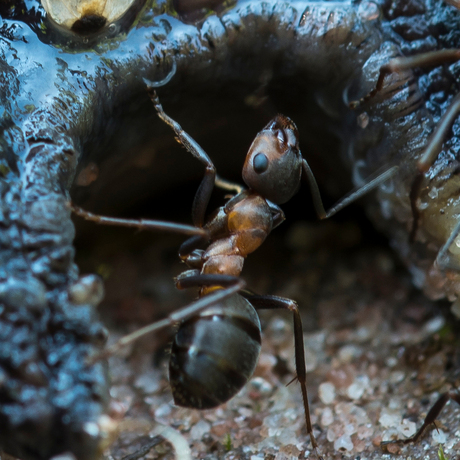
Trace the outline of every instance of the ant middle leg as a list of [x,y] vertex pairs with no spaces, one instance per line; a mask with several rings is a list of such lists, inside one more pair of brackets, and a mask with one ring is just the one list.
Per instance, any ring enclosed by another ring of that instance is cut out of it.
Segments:
[[184,146],[187,151],[205,165],[205,174],[195,195],[192,207],[192,220],[194,225],[201,228],[204,224],[206,211],[214,186],[216,178],[216,169],[212,161],[206,153],[191,136],[187,134],[179,124],[165,113],[156,92],[152,87],[148,87],[148,92],[151,99],[160,119],[173,129],[178,141]]
[[104,216],[92,213],[70,203],[70,208],[72,212],[88,221],[92,221],[99,224],[105,225],[129,227],[130,228],[135,228],[139,230],[156,230],[191,235],[200,239],[207,238],[207,232],[202,228],[188,225],[157,220],[137,219],[127,219]]
[[439,251],[435,261],[435,263],[439,268],[443,270],[448,268],[453,270],[460,271],[460,266],[458,262],[451,261],[449,255],[447,254],[449,249],[456,239],[460,233],[460,218],[446,241]]
[[318,453],[318,443],[314,437],[310,414],[309,404],[306,383],[306,370],[304,344],[303,333],[303,329],[301,317],[297,303],[293,300],[281,297],[268,295],[257,295],[247,291],[242,291],[241,294],[253,305],[256,310],[264,310],[279,309],[292,311],[294,323],[295,364],[296,370],[296,377],[300,384],[303,400],[307,433],[310,438],[312,446],[320,460],[324,460],[322,456]]

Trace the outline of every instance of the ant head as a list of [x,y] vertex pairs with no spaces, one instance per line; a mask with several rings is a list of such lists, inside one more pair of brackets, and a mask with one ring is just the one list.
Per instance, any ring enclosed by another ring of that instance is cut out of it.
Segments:
[[263,130],[258,133],[248,152],[243,169],[243,178],[248,187],[259,193],[269,200],[277,204],[282,204],[288,201],[299,189],[302,172],[302,157],[299,150],[298,135],[297,127],[291,119],[282,115],[277,115]]

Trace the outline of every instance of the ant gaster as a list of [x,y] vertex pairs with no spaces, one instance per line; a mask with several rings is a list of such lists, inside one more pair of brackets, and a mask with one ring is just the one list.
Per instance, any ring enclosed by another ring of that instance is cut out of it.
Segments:
[[[245,289],[245,283],[240,277],[245,258],[262,244],[270,232],[284,221],[285,217],[279,205],[288,201],[299,189],[302,175],[307,176],[316,211],[320,218],[328,217],[385,180],[385,173],[372,180],[363,188],[349,195],[327,213],[324,209],[316,182],[307,162],[300,153],[298,130],[293,121],[284,115],[278,115],[258,133],[247,154],[243,169],[243,178],[248,190],[216,177],[216,170],[211,160],[199,145],[172,119],[165,113],[154,90],[149,86],[149,94],[160,118],[173,129],[179,142],[196,158],[205,165],[205,174],[195,196],[192,209],[193,226],[157,221],[120,219],[95,215],[75,206],[72,211],[84,218],[101,224],[120,225],[142,229],[164,230],[193,235],[180,247],[179,254],[189,269],[176,278],[177,289],[200,288],[198,300],[165,318],[124,337],[115,344],[89,359],[89,364],[113,354],[121,348],[146,334],[180,322],[172,347],[170,361],[170,382],[175,403],[182,406],[200,409],[213,408],[231,399],[248,381],[255,370],[261,347],[261,326],[256,310],[269,309],[289,310],[293,314],[296,376],[301,388],[307,431],[314,449],[321,460],[311,422],[306,383],[306,371],[302,322],[297,303],[291,299],[268,295],[258,295]],[[206,210],[215,185],[238,192],[225,205],[217,209],[209,220],[205,222]]]

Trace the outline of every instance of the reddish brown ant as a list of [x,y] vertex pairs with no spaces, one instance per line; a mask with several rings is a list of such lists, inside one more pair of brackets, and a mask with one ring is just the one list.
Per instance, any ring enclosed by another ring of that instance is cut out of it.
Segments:
[[[150,95],[160,118],[172,128],[182,145],[206,167],[204,177],[195,196],[192,211],[193,227],[154,221],[139,221],[115,219],[92,214],[73,206],[73,211],[86,219],[105,224],[121,225],[143,229],[161,229],[194,235],[181,246],[179,255],[190,269],[175,279],[178,289],[200,287],[200,296],[197,301],[159,321],[123,338],[112,347],[91,358],[91,362],[110,356],[123,346],[150,332],[181,322],[173,343],[170,361],[170,382],[175,403],[182,406],[202,409],[213,408],[231,399],[247,382],[254,372],[261,346],[260,323],[256,310],[277,308],[291,311],[294,319],[294,330],[296,373],[302,391],[307,429],[314,449],[318,447],[311,424],[306,385],[306,372],[302,322],[297,303],[290,299],[273,296],[260,296],[243,289],[245,284],[239,277],[246,256],[258,248],[272,230],[284,221],[284,213],[278,205],[286,202],[299,190],[302,171],[306,174],[318,198],[317,186],[306,160],[302,158],[299,148],[299,137],[297,127],[288,117],[279,114],[257,135],[247,155],[243,170],[243,178],[249,189],[242,190],[215,213],[213,218],[205,223],[206,211],[216,179],[216,170],[211,160],[198,144],[173,120],[164,112],[155,92],[150,90]],[[197,249],[205,243],[208,249]]]
[[149,87],[149,94],[160,118],[173,129],[180,143],[205,166],[205,173],[194,199],[192,210],[193,227],[159,221],[117,219],[93,214],[74,206],[73,211],[81,217],[101,224],[120,225],[142,229],[166,230],[192,235],[180,248],[179,255],[189,269],[176,278],[177,289],[199,288],[199,299],[165,318],[124,337],[111,347],[90,358],[89,363],[108,357],[124,346],[151,332],[181,322],[172,346],[170,361],[170,382],[175,403],[182,406],[200,409],[213,408],[231,399],[248,381],[255,370],[261,346],[261,326],[256,310],[271,309],[287,310],[293,313],[296,377],[301,387],[307,431],[314,449],[321,460],[310,417],[306,383],[306,371],[302,322],[297,303],[291,299],[269,295],[258,295],[244,288],[246,284],[240,277],[245,258],[262,244],[270,232],[284,221],[285,217],[279,205],[289,201],[299,188],[303,174],[307,177],[318,216],[324,218],[331,216],[349,203],[383,182],[393,172],[391,168],[342,200],[327,213],[324,209],[316,182],[307,161],[302,157],[299,147],[299,133],[293,121],[284,115],[277,115],[257,134],[247,154],[243,169],[243,177],[248,189],[217,179],[217,185],[237,191],[236,195],[214,212],[211,220],[205,221],[206,210],[216,181],[216,170],[211,160],[199,145],[172,119],[165,113],[154,90]]

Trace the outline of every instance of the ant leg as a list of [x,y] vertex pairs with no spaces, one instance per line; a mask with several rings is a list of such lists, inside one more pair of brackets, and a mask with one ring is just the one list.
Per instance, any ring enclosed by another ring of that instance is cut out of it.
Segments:
[[331,208],[326,213],[316,180],[310,167],[305,159],[302,160],[303,171],[307,178],[309,184],[315,210],[319,218],[322,219],[330,218],[345,207],[362,197],[376,188],[395,175],[400,168],[397,166],[392,166],[383,170],[379,170],[367,178],[364,185],[351,191],[341,199]]
[[412,228],[410,234],[410,242],[414,242],[419,223],[420,215],[416,202],[420,194],[424,177],[426,173],[433,163],[441,150],[443,142],[450,128],[460,111],[460,95],[456,95],[451,104],[441,119],[423,154],[417,163],[417,173],[411,187],[410,196],[413,219]]
[[190,153],[202,163],[205,165],[205,173],[201,183],[195,195],[192,208],[192,216],[193,224],[197,227],[203,227],[206,210],[214,187],[216,175],[216,170],[214,165],[209,157],[201,147],[184,131],[180,125],[165,113],[162,106],[159,101],[157,94],[152,87],[148,87],[148,92],[151,99],[160,119],[173,129],[176,135],[178,140],[186,149]]
[[[226,289],[218,289],[173,313],[163,319],[141,328],[134,332],[123,337],[114,344],[104,350],[89,357],[87,361],[88,366],[92,365],[102,359],[106,359],[115,354],[127,345],[131,344],[140,338],[164,328],[173,326],[177,323],[186,319],[236,293],[245,287],[245,283],[242,279],[235,277],[231,280],[223,279],[213,285],[221,286],[228,282]],[[207,281],[202,279],[202,282]]]
[[447,133],[460,111],[460,95],[457,95],[453,100],[451,104],[441,119],[421,158],[418,161],[417,166],[420,173],[426,173],[431,166],[441,150],[443,142]]
[[304,406],[305,417],[307,432],[310,437],[312,446],[320,460],[324,459],[318,452],[318,444],[314,436],[311,420],[306,383],[306,370],[304,346],[303,331],[301,316],[296,302],[290,299],[276,296],[264,295],[259,295],[253,294],[248,291],[244,291],[240,293],[253,305],[256,310],[265,309],[281,309],[290,311],[293,315],[294,323],[295,362],[296,368],[297,378],[300,383]]
[[197,235],[188,239],[183,243],[181,245],[178,252],[179,256],[182,261],[186,261],[189,256],[196,250],[209,241],[209,235],[207,235],[205,239],[201,236]]
[[155,220],[135,219],[130,219],[116,218],[98,215],[87,211],[77,206],[70,204],[71,211],[86,220],[92,221],[104,225],[109,225],[136,228],[140,230],[156,230],[165,231],[197,236],[202,239],[207,237],[207,233],[204,229],[188,225]]
[[434,424],[440,413],[449,400],[452,400],[460,404],[460,393],[455,390],[451,390],[441,395],[429,411],[420,429],[411,437],[407,439],[403,440],[386,441],[381,443],[381,445],[386,445],[398,443],[407,444],[412,443],[416,443],[430,424]]
[[202,248],[204,244],[208,243],[214,239],[218,235],[225,234],[228,227],[228,216],[223,206],[221,207],[210,221],[206,225],[205,229],[206,233],[205,237],[199,235],[193,236],[184,242],[179,249],[179,255],[182,261],[188,263],[188,257],[196,250]]
[[382,90],[385,77],[392,73],[398,73],[410,70],[419,67],[435,67],[444,63],[453,62],[460,59],[460,50],[456,49],[444,49],[446,50],[441,50],[424,53],[409,57],[398,57],[391,60],[380,68],[379,75],[375,88],[370,91],[367,95],[356,101],[352,101],[348,104],[351,109],[356,109],[373,98],[376,94]]
[[448,239],[439,251],[435,261],[435,264],[439,266],[442,270],[448,268],[455,270],[460,271],[460,265],[449,262],[449,257],[447,254],[448,250],[453,243],[455,239],[456,239],[460,232],[460,219],[454,228],[451,233]]

